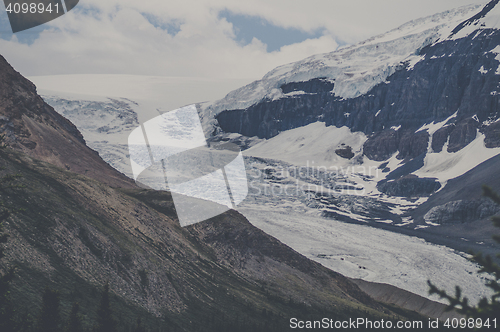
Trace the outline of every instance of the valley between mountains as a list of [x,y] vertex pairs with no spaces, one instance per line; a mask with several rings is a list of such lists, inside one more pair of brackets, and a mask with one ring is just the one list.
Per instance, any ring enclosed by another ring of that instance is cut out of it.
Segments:
[[[444,318],[457,315],[443,312],[444,306],[428,295],[427,279],[452,293],[456,284],[473,303],[489,293],[484,275],[477,274],[477,266],[467,260],[469,249],[491,255],[500,249],[491,239],[494,228],[488,218],[500,212],[500,207],[482,196],[483,183],[500,192],[500,25],[500,4],[495,0],[485,5],[467,6],[413,21],[370,40],[274,69],[263,78],[231,92],[221,100],[196,104],[209,147],[223,141],[237,144],[243,152],[249,188],[248,197],[234,210],[190,227],[180,227],[170,193],[139,188],[133,180],[127,142],[129,133],[145,121],[170,111],[160,95],[116,95],[114,85],[133,84],[136,91],[148,91],[146,82],[161,82],[160,78],[81,75],[30,77],[35,85],[14,70],[4,59],[0,58],[0,128],[5,146],[0,152],[2,175],[19,174],[20,188],[1,188],[1,204],[16,211],[4,224],[9,236],[0,270],[18,266],[11,293],[15,303],[33,312],[38,307],[44,286],[60,289],[64,313],[68,313],[73,300],[81,303],[89,329],[95,316],[93,305],[102,285],[108,282],[123,329],[142,316],[150,329],[182,331],[267,331],[288,330],[288,320],[299,315],[302,319],[365,317],[375,319],[423,319],[421,315]],[[110,90],[96,93],[81,88],[81,81],[111,81]],[[144,183],[152,185],[159,180],[153,175]]]
[[119,330],[130,331],[139,317],[147,329],[169,331],[277,331],[288,330],[290,317],[309,319],[320,317],[344,320],[359,313],[370,319],[406,319],[420,315],[373,300],[351,280],[308,259],[250,224],[247,219],[235,210],[190,227],[180,228],[170,193],[138,188],[134,182],[105,163],[98,154],[86,146],[78,129],[47,105],[37,93],[34,85],[15,71],[2,57],[0,63],[0,107],[4,138],[0,154],[2,206],[12,214],[4,223],[4,231],[9,235],[0,267],[3,274],[15,266],[14,278],[9,285],[14,320],[21,330],[33,331],[45,287],[59,291],[62,315],[67,316],[74,302],[79,302],[83,329],[93,329],[102,285],[109,284],[112,308]]
[[[355,45],[276,68],[261,79],[231,92],[221,100],[199,105],[199,113],[209,143],[231,142],[240,146],[245,156],[249,185],[249,196],[238,208],[252,223],[308,257],[350,277],[390,284],[426,297],[428,278],[452,291],[455,284],[463,284],[468,297],[474,302],[485,294],[484,281],[465,258],[470,250],[492,254],[499,250],[490,237],[494,229],[489,220],[500,208],[482,196],[481,186],[486,183],[498,191],[499,119],[498,91],[497,20],[500,10],[496,0],[484,5],[466,6],[410,22],[398,28]],[[67,88],[88,77],[34,77],[46,101],[80,128],[88,144],[116,169],[131,177],[127,143],[128,134],[143,121],[167,112],[160,97],[156,101],[138,96],[132,101],[120,96],[92,96],[88,90]],[[142,79],[137,78],[137,91],[143,91]],[[372,239],[375,227],[382,232]]]

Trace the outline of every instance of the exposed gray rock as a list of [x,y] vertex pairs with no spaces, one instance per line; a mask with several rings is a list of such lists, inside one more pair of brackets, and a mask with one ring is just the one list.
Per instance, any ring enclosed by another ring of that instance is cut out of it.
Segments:
[[488,126],[484,129],[485,136],[485,143],[486,147],[491,148],[500,146],[500,121],[498,121]]
[[397,132],[393,130],[389,130],[380,132],[370,137],[365,143],[363,147],[364,154],[369,158],[373,160],[380,161],[386,160],[396,152],[397,152],[398,146],[399,137]]
[[346,159],[351,159],[353,158],[355,154],[352,152],[352,148],[349,146],[343,146],[338,149],[335,150],[335,153],[339,156]]
[[455,124],[450,124],[452,125],[445,126],[439,129],[433,134],[432,139],[431,147],[433,151],[434,152],[438,153],[442,151],[444,145],[448,140],[448,138],[450,134],[454,129],[455,128]]
[[427,150],[429,138],[429,133],[426,131],[420,131],[416,133],[411,131],[407,131],[403,133],[398,146],[399,153],[397,157],[399,159],[404,159],[408,158],[412,159],[426,152]]
[[320,91],[323,92],[328,92],[332,91],[334,87],[334,83],[331,82],[325,78],[316,78],[306,82],[293,82],[284,84],[280,87],[283,93],[286,94],[292,92],[298,91],[302,91],[306,93],[316,93]]
[[475,139],[477,135],[477,130],[480,124],[475,120],[471,118],[460,122],[456,124],[455,128],[451,132],[449,136],[449,143],[447,151],[450,152],[457,152],[470,143]]
[[421,197],[430,195],[439,189],[441,185],[436,179],[428,178],[420,178],[414,175],[408,175],[391,181],[382,181],[376,186],[380,191],[388,195],[394,196],[407,197]]
[[478,200],[462,200],[452,201],[442,205],[436,206],[429,210],[424,216],[425,222],[438,223],[436,224],[460,223],[477,220],[489,217],[499,212],[500,212],[500,206],[495,204],[491,200],[483,198]]

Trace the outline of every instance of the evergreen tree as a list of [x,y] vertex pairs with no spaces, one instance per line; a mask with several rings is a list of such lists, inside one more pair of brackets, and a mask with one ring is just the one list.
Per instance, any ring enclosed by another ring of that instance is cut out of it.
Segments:
[[68,319],[65,329],[66,332],[79,332],[83,331],[82,324],[82,318],[79,312],[80,307],[78,302],[74,302],[70,313]]
[[[10,298],[9,285],[13,278],[14,274],[14,269],[10,268],[4,275],[0,275],[0,331],[10,332],[14,330],[13,312],[12,305]],[[4,249],[3,244],[7,242],[8,235],[3,232],[3,226],[1,222],[9,217],[9,212],[5,210],[0,213],[0,259],[4,257]]]
[[113,317],[112,311],[110,306],[109,291],[109,285],[110,284],[106,283],[103,288],[100,303],[97,312],[97,322],[93,332],[116,332],[116,322]]
[[[9,287],[14,275],[15,269],[12,267],[7,270],[6,274],[0,275],[0,331],[5,332],[9,332],[14,330],[14,312],[11,301]],[[8,235],[3,230],[3,222],[9,218],[11,214],[10,210],[6,208],[3,201],[0,201],[0,260],[5,256],[4,251],[5,249],[3,245],[8,241]],[[20,174],[12,175],[8,174],[0,177],[0,189],[1,191],[10,189],[23,188],[23,186],[15,183],[15,180],[19,178]],[[4,136],[0,134],[0,152],[3,148],[2,141]]]
[[[468,299],[462,296],[460,287],[456,285],[455,295],[451,296],[444,291],[439,289],[429,281],[430,290],[429,294],[436,294],[445,299],[449,302],[448,310],[454,309],[458,312],[470,318],[480,318],[484,321],[488,319],[500,318],[500,265],[494,262],[490,255],[485,257],[480,253],[472,255],[471,261],[478,263],[481,266],[479,272],[488,274],[492,278],[486,281],[486,286],[493,290],[493,294],[491,298],[483,297],[476,306],[472,306],[468,303]],[[495,203],[500,204],[500,196],[490,188],[483,185],[484,195],[492,199]],[[494,226],[500,228],[500,216],[496,216],[492,218]],[[493,239],[500,244],[500,235],[494,235]],[[500,254],[495,255],[500,259]]]
[[16,316],[16,326],[15,331],[22,332],[30,332],[35,331],[36,325],[36,320],[31,314],[29,310],[25,308],[24,312],[20,313],[18,312]]
[[142,319],[139,317],[138,317],[135,329],[134,328],[134,332],[145,332],[145,329],[142,325]]
[[58,291],[46,287],[42,299],[42,305],[38,319],[37,324],[37,332],[55,332],[60,331],[60,300]]
[[3,225],[2,222],[7,219],[10,215],[10,214],[8,210],[4,210],[0,212],[0,258],[1,260],[4,256],[4,252],[5,248],[2,246],[7,242],[8,238],[8,234],[4,233],[3,229]]

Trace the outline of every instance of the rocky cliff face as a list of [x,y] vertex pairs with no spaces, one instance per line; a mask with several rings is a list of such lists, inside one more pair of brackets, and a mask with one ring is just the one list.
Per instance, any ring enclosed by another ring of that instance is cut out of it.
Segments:
[[[425,220],[431,222],[440,224],[445,223],[461,223],[472,220],[483,219],[500,212],[500,207],[496,205],[490,200],[482,197],[482,186],[486,184],[491,187],[496,189],[500,188],[500,178],[498,174],[500,162],[500,156],[497,155],[473,169],[458,177],[449,181],[443,189],[430,197],[428,201],[419,206],[412,214],[416,220]],[[489,234],[485,234],[485,238],[489,238]]]
[[[10,236],[6,248],[6,258],[0,262],[0,272],[14,264],[18,266],[12,292],[16,305],[36,313],[44,286],[48,285],[59,290],[65,307],[74,300],[81,303],[83,312],[92,319],[98,295],[96,288],[108,281],[117,303],[114,307],[115,312],[123,317],[123,324],[131,326],[139,314],[151,322],[155,316],[177,328],[215,330],[215,326],[232,326],[234,317],[240,317],[245,328],[255,328],[264,322],[267,326],[260,330],[275,331],[286,328],[287,321],[278,317],[290,317],[303,314],[302,306],[315,308],[315,314],[333,312],[339,317],[347,316],[356,310],[369,310],[376,316],[385,317],[385,308],[370,298],[348,279],[309,260],[251,225],[243,216],[233,211],[186,229],[179,227],[170,193],[133,189],[114,189],[87,177],[72,173],[14,151],[4,150],[0,152],[1,175],[16,173],[22,175],[17,183],[23,185],[23,189],[0,188],[3,205],[24,209],[16,213],[6,222],[5,229]],[[263,309],[273,314],[263,315]],[[339,304],[345,309],[335,309]]]
[[[270,140],[285,131],[305,126],[314,122],[324,122],[326,126],[348,128],[352,133],[363,134],[365,138],[355,157],[343,148],[332,146],[324,151],[325,156],[331,148],[342,158],[354,158],[350,164],[337,160],[340,165],[361,165],[365,157],[371,161],[364,164],[380,163],[380,169],[385,175],[378,180],[377,189],[381,194],[403,197],[427,197],[442,189],[447,181],[477,166],[480,162],[470,166],[464,151],[474,154],[470,147],[473,143],[478,154],[469,158],[474,159],[481,153],[493,157],[500,145],[500,26],[498,22],[500,15],[499,1],[495,0],[479,7],[466,7],[410,22],[397,29],[355,45],[327,54],[314,56],[292,64],[276,68],[259,81],[234,91],[208,108],[208,113],[215,114],[220,132],[238,133],[250,137],[254,136]],[[494,211],[477,203],[480,192],[454,205],[458,214],[453,214],[455,222],[471,221],[491,215]],[[464,208],[478,210],[462,218]],[[460,163],[464,165],[459,173],[450,170]],[[449,168],[452,176],[443,175]],[[435,206],[425,205],[428,211]],[[488,176],[498,176],[492,171]],[[441,212],[450,210],[444,207]]]
[[488,199],[483,199],[481,200],[464,200],[452,201],[440,206],[436,206],[429,210],[423,217],[425,222],[437,224],[454,223],[459,223],[471,220],[483,219],[500,212],[500,207],[492,202]]
[[21,151],[35,158],[43,160],[71,171],[89,176],[115,187],[135,187],[134,183],[104,162],[95,151],[88,148],[79,130],[70,122],[52,109],[37,93],[34,85],[11,67],[4,58],[0,56],[0,134],[4,135],[4,144],[16,150]]

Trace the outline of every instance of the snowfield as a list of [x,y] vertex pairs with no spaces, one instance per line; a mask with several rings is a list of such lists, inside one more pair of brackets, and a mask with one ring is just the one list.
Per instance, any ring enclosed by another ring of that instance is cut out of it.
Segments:
[[439,302],[438,296],[429,297],[427,280],[431,280],[436,285],[454,295],[454,285],[461,285],[466,296],[475,304],[482,296],[490,294],[484,286],[484,279],[476,273],[477,267],[464,258],[464,254],[458,254],[449,248],[430,244],[421,239],[394,233],[367,226],[349,224],[333,220],[326,220],[311,213],[298,213],[277,211],[271,206],[243,206],[239,210],[255,226],[270,234],[307,257],[329,268],[346,276],[376,282],[390,284]]
[[158,109],[162,112],[170,111],[189,104],[213,101],[224,97],[227,92],[248,83],[249,79],[215,79],[191,77],[170,77],[127,75],[111,75],[87,74],[85,75],[70,75],[34,76],[28,77],[37,87],[39,94],[46,96],[52,95],[71,100],[99,101],[106,102],[109,98],[118,99],[123,98],[136,101],[140,106],[144,106],[138,114],[141,123],[159,114],[154,110]]

